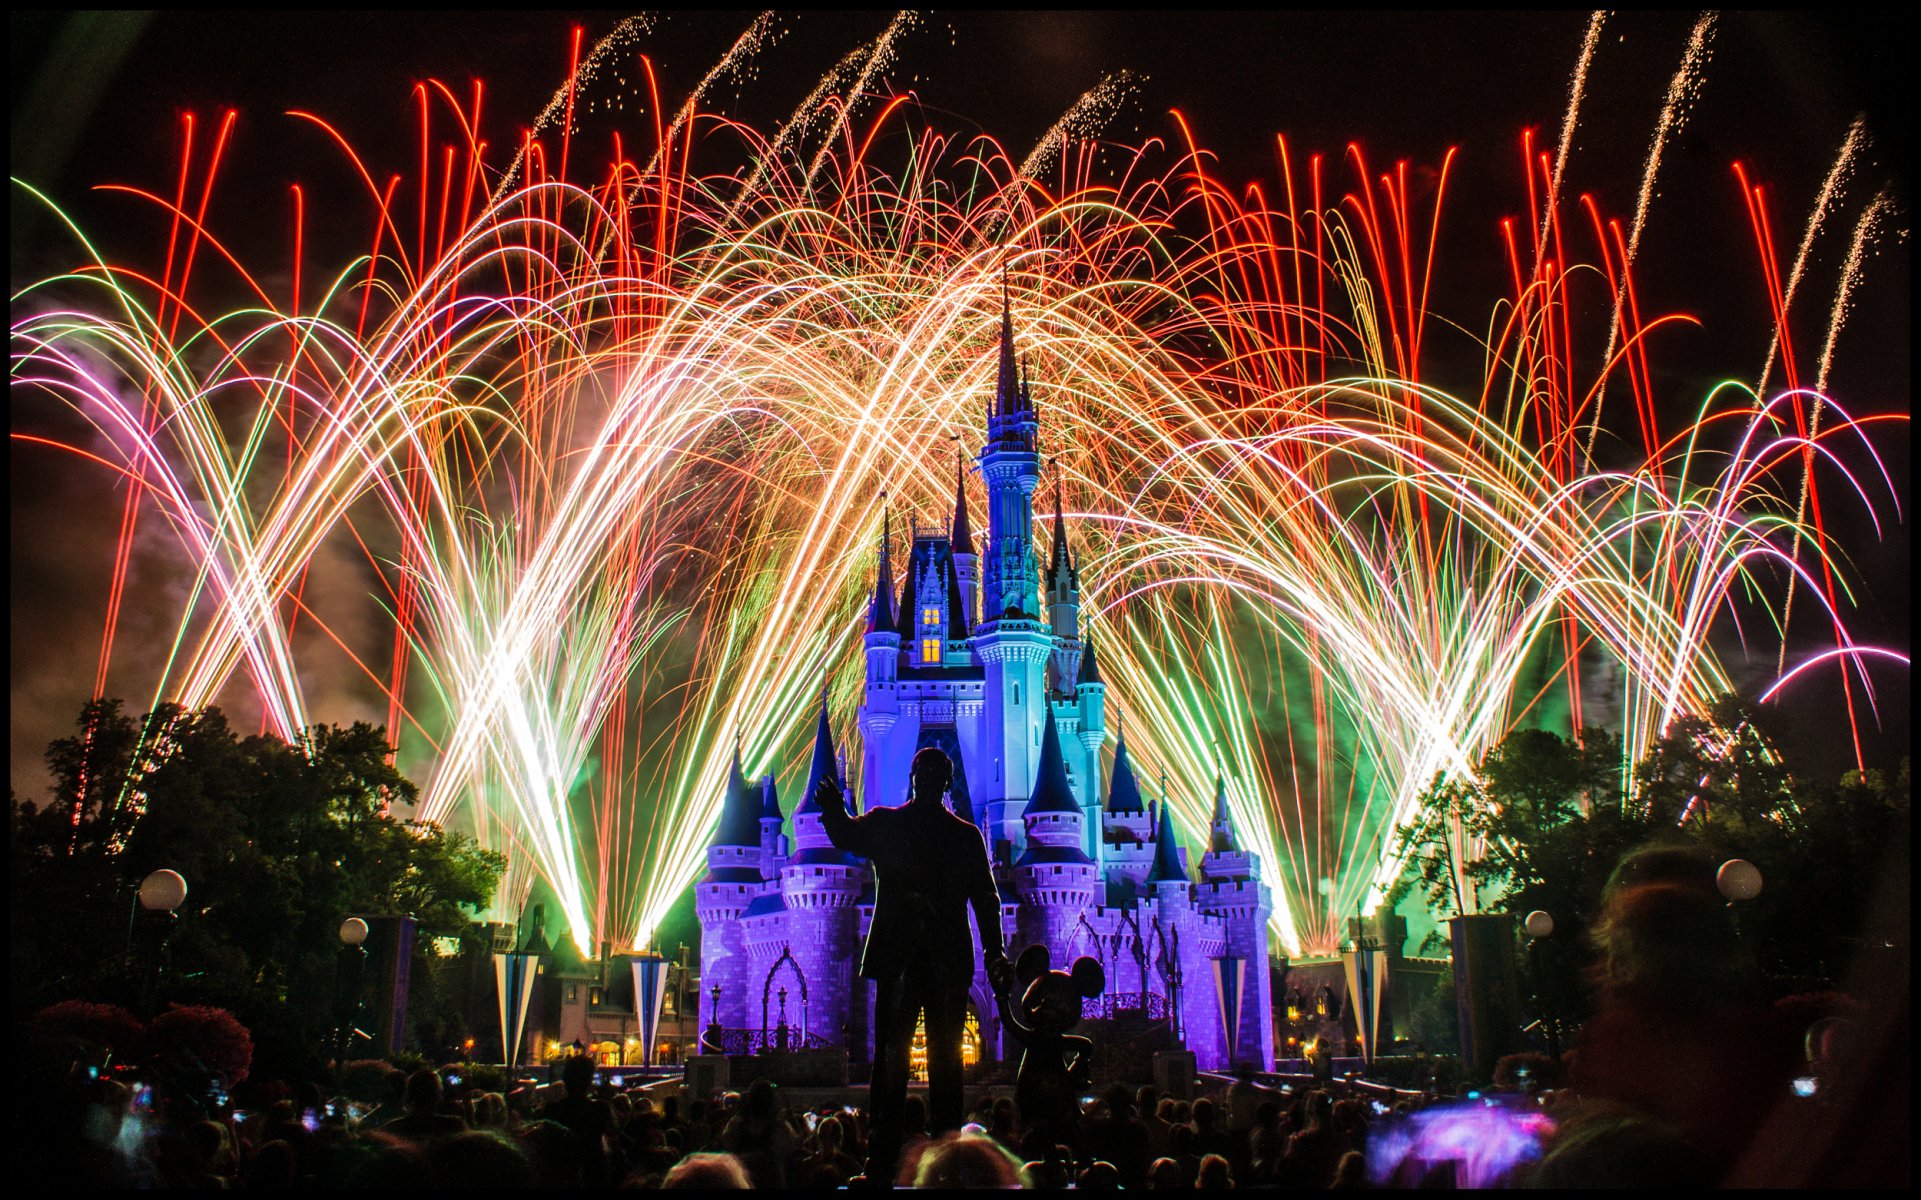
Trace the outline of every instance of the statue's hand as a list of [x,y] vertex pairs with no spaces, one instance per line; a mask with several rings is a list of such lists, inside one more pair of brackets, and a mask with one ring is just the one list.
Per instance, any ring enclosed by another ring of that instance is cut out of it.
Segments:
[[991,953],[985,957],[984,965],[991,986],[997,996],[1004,996],[1008,994],[1014,980],[1014,967],[1003,953]]
[[815,789],[814,802],[823,809],[845,810],[845,802],[844,795],[837,781],[830,776],[820,780]]

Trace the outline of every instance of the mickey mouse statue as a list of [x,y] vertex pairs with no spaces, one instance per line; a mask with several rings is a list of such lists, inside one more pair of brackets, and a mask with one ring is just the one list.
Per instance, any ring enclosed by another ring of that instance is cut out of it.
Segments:
[[[1069,1032],[1081,1019],[1083,999],[1099,995],[1106,982],[1101,964],[1092,957],[1080,957],[1069,972],[1051,970],[1050,953],[1045,945],[1032,945],[1021,953],[1012,970],[1013,980],[997,979],[996,1000],[1003,1026],[1025,1046],[1016,1081],[1016,1102],[1040,1153],[1029,1156],[1052,1158],[1058,1145],[1077,1143],[1079,1100],[1088,1087],[1092,1041]],[[1009,982],[1019,987],[1018,1000],[1014,998]]]

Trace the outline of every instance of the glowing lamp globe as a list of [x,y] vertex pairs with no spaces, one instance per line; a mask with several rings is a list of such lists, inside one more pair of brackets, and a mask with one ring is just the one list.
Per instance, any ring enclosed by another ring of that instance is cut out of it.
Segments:
[[1758,868],[1750,862],[1740,859],[1733,859],[1721,865],[1716,876],[1717,889],[1730,901],[1748,901],[1758,896],[1762,889],[1762,875]]
[[370,934],[369,925],[360,917],[348,917],[340,926],[338,936],[342,944],[349,947],[356,947],[362,945]]
[[1555,925],[1553,917],[1546,911],[1536,910],[1527,914],[1523,923],[1525,934],[1532,939],[1539,939],[1549,936],[1553,933]]
[[141,883],[138,890],[138,902],[142,907],[151,911],[173,912],[184,902],[188,891],[187,881],[178,873],[169,869],[160,869],[149,874]]

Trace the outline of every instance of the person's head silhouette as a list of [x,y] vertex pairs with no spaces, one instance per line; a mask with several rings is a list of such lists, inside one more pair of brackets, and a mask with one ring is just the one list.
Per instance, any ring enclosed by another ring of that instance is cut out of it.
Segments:
[[953,766],[947,754],[936,747],[925,747],[916,753],[911,764],[912,785],[910,802],[939,805],[953,779]]

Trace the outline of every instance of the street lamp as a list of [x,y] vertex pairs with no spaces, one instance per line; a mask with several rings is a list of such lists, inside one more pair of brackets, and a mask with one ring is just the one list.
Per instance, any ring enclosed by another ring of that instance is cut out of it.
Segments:
[[177,918],[176,910],[183,904],[188,892],[187,882],[179,872],[164,868],[153,871],[144,878],[136,890],[134,906],[130,909],[129,930],[129,958],[134,959],[134,925],[139,909],[166,914],[168,928],[161,933],[154,954],[153,971],[147,977],[143,1005],[146,1010],[152,1010],[159,978],[164,970],[173,923]]
[[185,900],[188,890],[187,882],[182,875],[170,869],[157,869],[144,878],[136,893],[138,904],[147,910],[173,913]]
[[1759,895],[1762,889],[1762,875],[1758,868],[1749,861],[1736,858],[1721,864],[1716,875],[1717,890],[1730,902],[1749,901]]
[[1545,941],[1554,931],[1555,923],[1551,914],[1542,910],[1536,910],[1527,914],[1523,922],[1523,929],[1529,940],[1529,949],[1537,990],[1537,999],[1542,1005],[1542,1021],[1551,1058],[1559,1060],[1558,1026],[1553,1013],[1552,985],[1541,965],[1546,952],[1543,948]]
[[350,916],[343,921],[336,933],[341,946],[337,959],[336,980],[337,984],[336,1007],[337,1028],[335,1061],[338,1067],[344,1068],[353,1030],[359,1013],[360,997],[367,953],[364,945],[371,931],[368,923],[360,917]]

